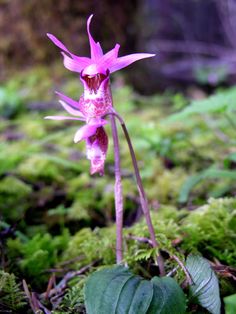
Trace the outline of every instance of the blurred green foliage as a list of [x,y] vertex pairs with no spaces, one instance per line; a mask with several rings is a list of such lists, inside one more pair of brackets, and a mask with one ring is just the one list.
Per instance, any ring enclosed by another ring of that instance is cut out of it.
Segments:
[[224,300],[226,307],[226,314],[234,314],[234,313],[236,310],[236,294],[229,296],[224,298]]
[[[9,115],[7,101],[1,105],[0,132],[0,230],[4,269],[8,273],[15,273],[18,277],[27,279],[34,289],[45,290],[51,268],[63,269],[62,274],[71,269],[78,269],[95,261],[97,266],[114,264],[115,258],[114,171],[112,145],[109,146],[104,177],[89,176],[89,163],[85,156],[85,143],[73,144],[73,135],[80,125],[73,121],[64,122],[43,120],[45,115],[63,112],[52,89],[56,89],[64,92],[77,100],[80,93],[78,80],[69,75],[63,78],[60,68],[50,69],[36,69],[12,79],[1,88],[11,90],[14,110]],[[222,91],[218,94],[200,102],[194,102],[187,107],[188,99],[183,95],[169,92],[148,97],[136,95],[129,86],[119,86],[120,77],[115,77],[113,87],[114,104],[117,110],[124,118],[132,139],[150,205],[157,239],[164,253],[177,255],[183,262],[187,253],[196,251],[202,253],[209,260],[236,267],[235,218],[236,203],[234,198],[227,198],[235,195],[235,135],[234,114],[235,88]],[[148,244],[137,241],[134,237],[150,237],[144,220],[140,218],[140,205],[127,145],[119,128],[121,152],[124,198],[125,204],[125,260],[136,273],[146,277],[152,277],[156,252]],[[81,275],[76,282],[72,282],[55,313],[82,311],[83,305],[82,288],[85,277]],[[234,292],[235,286],[230,279],[221,278],[221,294],[226,295]],[[166,270],[170,271],[177,266],[175,260],[167,259]],[[184,273],[179,268],[175,276],[180,283],[184,278]],[[167,120],[167,116],[179,110],[182,112]],[[226,198],[212,199],[207,203],[207,199],[212,196]],[[110,130],[107,126],[107,131],[110,138]],[[80,296],[77,300],[76,293]]]
[[21,180],[13,176],[8,176],[1,180],[0,185],[0,194],[1,212],[4,217],[8,217],[9,221],[16,221],[19,219],[24,217],[25,211],[29,208],[30,196],[32,192],[31,186],[25,183]]
[[222,90],[211,96],[205,99],[194,101],[188,106],[181,111],[172,115],[165,120],[166,123],[180,122],[186,119],[190,119],[190,124],[192,120],[193,125],[199,125],[195,118],[199,118],[203,120],[208,128],[208,133],[212,132],[221,144],[221,150],[216,158],[212,158],[212,163],[207,165],[197,173],[189,177],[188,179],[182,187],[179,197],[179,201],[183,203],[187,201],[193,188],[199,183],[205,180],[217,180],[218,184],[214,187],[210,193],[210,196],[218,197],[227,193],[235,188],[234,184],[236,176],[235,165],[235,153],[236,141],[234,141],[236,129],[235,119],[236,115],[236,87],[231,87],[226,90]]

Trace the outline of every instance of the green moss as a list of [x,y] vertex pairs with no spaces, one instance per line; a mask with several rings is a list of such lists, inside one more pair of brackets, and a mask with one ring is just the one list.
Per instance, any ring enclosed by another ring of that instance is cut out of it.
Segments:
[[[235,245],[235,213],[236,199],[221,199],[217,200],[211,199],[208,204],[192,212],[184,210],[178,210],[171,206],[161,206],[157,212],[152,211],[152,218],[155,230],[157,240],[162,250],[178,256],[184,262],[185,255],[191,252],[199,252],[212,261],[215,256],[224,264],[235,265],[236,254]],[[63,261],[67,261],[76,258],[75,262],[70,264],[71,268],[78,269],[92,262],[97,261],[98,266],[105,265],[109,265],[115,263],[115,225],[104,228],[97,228],[93,230],[89,228],[84,228],[71,237],[66,233],[53,238],[48,234],[35,236],[33,239],[25,243],[19,242],[19,240],[8,240],[9,256],[18,255],[22,255],[20,266],[26,277],[37,278],[39,284],[45,282],[47,277],[42,273],[46,269],[52,267],[56,264],[60,266]],[[124,230],[124,246],[125,250],[124,255],[125,260],[134,271],[148,277],[149,275],[150,260],[155,260],[156,252],[149,245],[130,238],[130,235],[138,237],[149,237],[149,233],[143,217],[139,222]],[[169,259],[166,263],[166,270],[169,271],[176,267],[176,262]],[[232,286],[225,280],[221,285],[224,290],[224,294],[228,291],[232,291]],[[178,270],[176,277],[180,283],[184,279],[184,275],[182,271]]]
[[1,175],[9,172],[15,170],[16,167],[24,160],[25,154],[25,145],[21,143],[22,144],[14,144],[0,143],[0,173]]
[[101,228],[103,229],[96,228],[93,232],[90,228],[85,228],[80,231],[73,236],[69,242],[68,247],[65,251],[63,255],[63,259],[68,260],[80,256],[83,258],[81,262],[76,263],[76,267],[80,267],[84,264],[90,263],[95,260],[99,260],[102,259],[102,263],[107,264],[111,264],[115,263],[115,226],[108,228]]
[[68,210],[68,215],[67,215],[69,220],[83,220],[90,221],[91,218],[88,211],[88,208],[84,207],[84,204],[83,199],[78,199],[76,200],[75,200],[71,207]]
[[[215,200],[211,199],[208,204],[192,212],[182,210],[178,211],[173,207],[161,206],[157,212],[152,212],[152,217],[157,239],[162,249],[171,253],[179,255],[178,248],[181,248],[186,254],[191,252],[198,251],[208,258],[212,259],[216,257],[223,263],[231,265],[235,265],[236,258],[235,231],[235,207],[236,203],[235,199],[223,199]],[[101,258],[104,264],[111,263],[114,258],[115,231],[112,226],[111,228],[96,229],[92,231],[89,229],[84,229],[78,232],[72,239],[64,255],[65,260],[71,258],[85,254],[85,259],[88,263],[97,258]],[[137,241],[129,239],[129,235],[140,237],[149,237],[149,233],[144,218],[140,221],[130,228],[126,228],[124,232],[126,239],[126,250],[125,258],[131,265],[135,265],[137,260],[144,259],[148,255],[147,244],[142,244]],[[177,246],[173,247],[175,241]]]
[[39,157],[41,156],[36,154],[29,157],[22,162],[18,168],[17,171],[22,177],[26,178],[31,181],[43,179],[46,181],[56,181],[61,182],[63,181],[63,177],[61,173],[60,169],[56,164],[51,161],[41,157]]
[[86,171],[79,176],[77,176],[71,179],[68,183],[67,192],[69,197],[75,197],[78,191],[79,191],[84,188],[89,186],[91,182],[91,178],[89,174]]
[[186,233],[186,237],[184,237],[182,247],[189,252],[193,250],[193,249],[201,251],[203,255],[207,256],[211,259],[216,258],[220,260],[221,262],[229,265],[236,266],[236,243],[235,239],[236,231],[236,199],[232,198],[224,199],[210,199],[208,204],[203,206],[191,213],[189,215],[183,222],[182,226],[182,230]]
[[[35,113],[31,113],[33,114],[30,114],[30,120],[29,117],[26,115],[22,117],[22,115],[19,120],[19,127],[24,133],[27,136],[28,140],[30,139],[34,142],[38,139],[44,138],[47,134],[47,132],[45,128],[45,121],[43,118],[42,114]],[[29,146],[29,141],[28,143]]]
[[16,221],[22,218],[25,212],[30,206],[30,195],[32,191],[31,186],[25,183],[19,179],[14,176],[6,176],[0,183],[0,203],[1,213],[6,221],[10,220],[11,221]]
[[32,283],[38,286],[47,281],[48,275],[44,272],[49,268],[54,266],[57,262],[60,254],[66,247],[69,240],[69,232],[65,229],[63,233],[59,236],[53,237],[48,233],[42,234],[37,234],[30,240],[26,242],[20,241],[18,239],[12,240],[8,240],[7,245],[9,251],[9,255],[12,256],[20,255],[22,259],[18,261],[18,265],[26,277],[31,279]]

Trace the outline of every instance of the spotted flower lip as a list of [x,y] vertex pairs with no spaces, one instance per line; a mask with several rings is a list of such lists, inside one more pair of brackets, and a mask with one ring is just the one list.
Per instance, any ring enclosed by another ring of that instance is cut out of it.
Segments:
[[104,54],[99,42],[95,42],[90,32],[90,25],[93,15],[90,15],[87,21],[87,30],[89,39],[91,54],[91,58],[85,57],[81,57],[74,54],[69,51],[64,44],[53,35],[48,33],[47,35],[52,42],[58,47],[62,50],[62,54],[64,59],[64,65],[68,70],[80,73],[82,72],[83,75],[95,75],[98,73],[106,75],[108,69],[110,73],[112,73],[126,67],[136,61],[147,58],[156,56],[155,54],[145,53],[140,53],[130,54],[122,57],[118,57],[118,54],[120,46],[119,44],[116,44],[114,48]]
[[[74,120],[86,122],[83,126],[77,130],[74,136],[74,142],[77,143],[85,139],[87,150],[87,157],[90,161],[91,165],[90,172],[92,174],[96,173],[104,174],[104,168],[108,146],[108,138],[104,128],[108,121],[99,117],[97,118],[86,118],[83,113],[67,104],[61,100],[59,102],[68,113],[73,116],[46,116],[45,119],[56,120]],[[68,100],[67,96],[60,94],[63,98],[63,96]]]

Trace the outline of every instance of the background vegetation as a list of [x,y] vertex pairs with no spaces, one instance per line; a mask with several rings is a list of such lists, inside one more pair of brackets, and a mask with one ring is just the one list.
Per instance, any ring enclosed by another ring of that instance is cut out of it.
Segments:
[[[113,186],[114,182],[113,151],[110,143],[104,177],[89,176],[89,163],[86,158],[84,143],[73,144],[73,136],[79,125],[74,121],[45,121],[44,116],[57,114],[61,109],[53,90],[59,90],[77,100],[82,92],[78,77],[64,69],[58,53],[46,39],[45,33],[49,31],[57,35],[82,55],[86,55],[88,48],[84,25],[94,1],[88,4],[76,1],[64,2],[43,1],[40,5],[35,1],[21,2],[0,0],[1,9],[0,14],[1,34],[5,34],[0,44],[1,51],[0,126],[0,311],[14,313],[46,313],[50,310],[54,314],[85,313],[83,287],[88,275],[101,267],[115,264],[115,220]],[[201,39],[196,28],[183,38],[183,32],[172,35],[172,29],[162,38],[159,32],[170,16],[182,16],[183,12],[180,2],[171,1],[165,6],[156,1],[158,7],[152,8],[152,1],[131,1],[125,7],[118,1],[114,9],[106,0],[96,13],[96,24],[102,27],[93,27],[93,32],[104,44],[105,48],[111,48],[111,38],[124,45],[123,52],[135,49],[142,51],[154,51],[160,39],[160,56],[149,63],[125,70],[129,75],[128,79],[119,73],[111,79],[115,107],[125,120],[134,145],[150,207],[157,239],[164,257],[167,273],[171,273],[175,268],[175,278],[188,295],[188,290],[185,286],[185,275],[174,256],[184,263],[189,253],[200,253],[209,261],[219,280],[221,298],[225,300],[229,314],[235,301],[232,296],[236,291],[236,182],[236,118],[236,90],[234,86],[235,68],[235,58],[231,58],[234,46],[227,36],[229,16],[221,1],[214,1],[211,18],[222,22],[216,32],[205,34],[204,50],[200,43]],[[125,208],[125,261],[134,273],[148,279],[159,274],[154,260],[156,252],[148,244],[148,231],[144,222],[132,170],[132,166],[126,142],[120,129],[121,153]],[[175,51],[166,44],[168,39],[185,41],[191,51]],[[166,17],[156,27],[150,26],[158,9],[166,11]],[[189,299],[187,303],[187,313],[208,313]],[[209,12],[209,7],[190,1],[196,12]],[[181,60],[188,60],[188,67],[183,66],[184,72],[178,72]],[[141,33],[138,21],[147,21],[145,31]],[[163,71],[168,64],[174,68],[174,72]],[[113,9],[120,22],[114,25]],[[110,139],[110,128],[106,127]]]

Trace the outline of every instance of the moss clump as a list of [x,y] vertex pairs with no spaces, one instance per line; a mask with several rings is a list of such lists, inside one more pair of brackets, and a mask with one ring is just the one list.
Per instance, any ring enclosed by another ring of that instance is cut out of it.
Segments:
[[32,191],[31,186],[25,183],[19,179],[11,175],[4,178],[0,183],[0,201],[1,215],[3,215],[5,221],[16,221],[22,218],[25,212],[30,206],[30,195]]
[[47,280],[48,276],[44,271],[54,266],[58,262],[60,253],[66,248],[69,238],[69,232],[65,229],[61,235],[53,237],[49,233],[41,234],[37,234],[31,239],[27,241],[20,241],[18,238],[13,240],[11,239],[7,240],[7,245],[9,256],[13,257],[20,256],[21,258],[17,263],[17,265],[21,270],[24,274],[25,277],[30,278],[31,282],[38,287],[43,283],[45,284]]
[[40,155],[32,155],[21,163],[17,170],[20,175],[25,178],[31,181],[43,179],[47,182],[49,181],[58,182],[62,182],[63,178],[60,172],[60,168],[54,163],[53,162],[41,157]]
[[[191,212],[184,210],[176,210],[176,208],[169,206],[161,206],[157,212],[152,212],[152,217],[157,239],[162,249],[171,253],[179,255],[180,250],[185,254],[196,251],[211,259],[218,258],[223,264],[232,265],[236,264],[235,224],[236,199],[211,199],[208,204]],[[102,259],[102,264],[109,264],[113,262],[115,258],[115,227],[97,229],[93,231],[87,228],[80,231],[74,235],[71,239],[67,249],[63,255],[63,259],[69,259],[80,255],[84,255],[84,261],[88,263],[96,259]],[[145,260],[145,256],[149,254],[147,244],[143,244],[129,238],[130,235],[140,237],[149,237],[149,233],[143,217],[140,221],[131,227],[124,230],[126,249],[125,258],[131,265],[135,265],[138,260]],[[145,249],[145,254],[139,256],[140,249]]]
[[[211,199],[208,204],[197,209],[193,212],[185,210],[176,210],[176,208],[171,206],[162,206],[156,211],[152,211],[152,218],[156,234],[156,237],[161,249],[171,255],[177,255],[183,262],[186,255],[192,252],[199,252],[211,260],[217,258],[223,264],[234,266],[236,258],[235,231],[235,217],[236,199]],[[116,238],[115,225],[110,227],[98,228],[93,230],[89,228],[83,228],[72,236],[65,230],[60,236],[53,237],[47,233],[43,235],[39,233],[30,240],[26,241],[16,239],[7,241],[8,255],[12,260],[18,261],[18,266],[25,278],[29,278],[35,287],[41,287],[46,283],[48,276],[43,272],[49,268],[64,265],[64,262],[70,261],[69,265],[70,269],[79,269],[84,266],[95,262],[98,267],[102,265],[110,265],[115,263],[115,248]],[[157,252],[148,244],[135,240],[134,237],[142,237],[149,238],[149,233],[144,218],[131,227],[124,230],[124,257],[130,268],[135,272],[147,277],[151,276],[152,272],[152,266]],[[167,258],[165,265],[167,272],[176,267],[176,261]],[[222,289],[232,290],[232,285],[227,283],[226,278],[222,283]],[[176,277],[181,283],[184,278],[183,270],[178,270]],[[72,283],[67,295],[69,298],[70,290],[78,283]],[[65,300],[65,305],[62,300],[62,305],[69,306],[70,304]],[[79,301],[78,306],[80,307],[82,303]],[[225,295],[226,290],[222,291]]]
[[96,228],[93,232],[90,228],[85,228],[80,231],[73,236],[69,242],[68,247],[65,251],[63,255],[63,259],[66,260],[81,256],[83,261],[76,263],[76,267],[80,267],[89,263],[96,260],[102,262],[102,264],[109,265],[115,263],[115,226],[107,228]]
[[187,234],[183,239],[181,247],[189,252],[193,250],[199,250],[203,255],[212,259],[216,258],[227,265],[236,266],[236,198],[223,198],[221,199],[210,199],[208,204],[205,205],[190,213],[186,219],[182,223],[182,231]]

